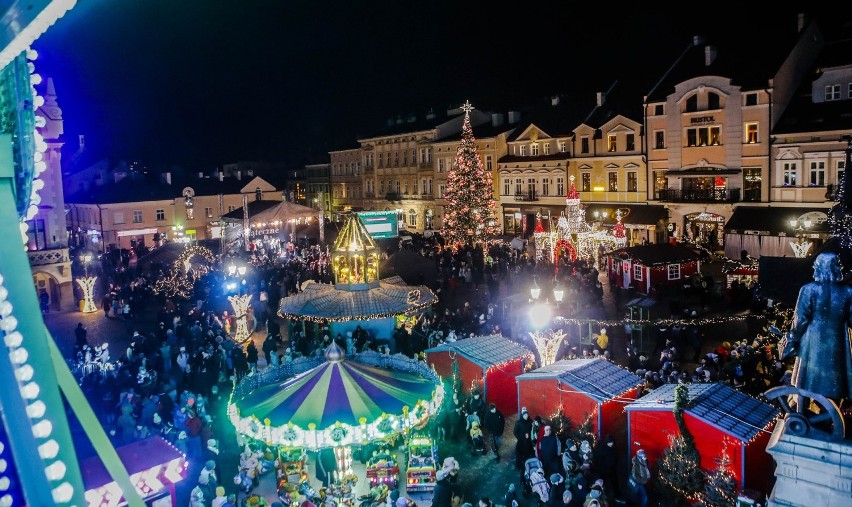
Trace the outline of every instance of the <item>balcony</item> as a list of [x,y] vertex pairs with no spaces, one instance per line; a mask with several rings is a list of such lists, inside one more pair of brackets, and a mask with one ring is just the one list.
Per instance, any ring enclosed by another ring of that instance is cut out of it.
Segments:
[[385,194],[385,200],[390,201],[401,201],[402,199],[402,194],[394,192],[390,192]]
[[658,201],[679,202],[714,203],[735,203],[741,201],[741,189],[737,188],[727,188],[723,189],[712,189],[708,190],[690,189],[670,189],[658,191],[656,195]]
[[31,266],[55,264],[70,261],[67,247],[57,249],[28,251],[29,262]]
[[523,193],[515,194],[514,200],[520,202],[531,202],[539,200],[539,195],[534,191],[528,191],[527,193]]

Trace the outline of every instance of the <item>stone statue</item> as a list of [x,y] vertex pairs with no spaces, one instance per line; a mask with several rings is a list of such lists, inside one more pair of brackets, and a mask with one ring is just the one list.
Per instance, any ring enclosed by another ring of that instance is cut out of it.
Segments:
[[819,254],[814,263],[814,281],[801,287],[796,305],[794,320],[781,359],[791,356],[797,357],[793,373],[792,384],[801,390],[821,395],[838,403],[852,396],[852,348],[849,331],[852,326],[852,286],[842,283],[841,266],[838,256],[832,252]]

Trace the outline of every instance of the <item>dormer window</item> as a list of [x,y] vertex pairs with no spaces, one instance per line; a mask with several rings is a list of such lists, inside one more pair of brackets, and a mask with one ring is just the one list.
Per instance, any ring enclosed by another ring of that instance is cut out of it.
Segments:
[[255,197],[256,201],[258,201],[262,200],[262,190],[259,188],[261,187],[256,187],[255,192]]
[[539,152],[539,148],[538,143],[532,143],[530,147],[531,149],[531,156],[538,156]]
[[519,148],[519,155],[523,157],[526,156],[526,146],[524,145],[520,145]]
[[616,136],[615,134],[610,134],[607,136],[607,140],[608,152],[613,152],[617,151],[617,147]]
[[698,109],[698,98],[696,93],[686,100],[686,107],[685,112],[696,112]]
[[589,138],[588,136],[585,136],[581,137],[581,153],[589,153],[590,149],[589,142]]

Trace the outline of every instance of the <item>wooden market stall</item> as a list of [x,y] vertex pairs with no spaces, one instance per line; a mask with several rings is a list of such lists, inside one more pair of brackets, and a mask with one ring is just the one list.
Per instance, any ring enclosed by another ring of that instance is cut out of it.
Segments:
[[518,409],[526,407],[531,416],[540,415],[544,418],[552,417],[560,408],[576,427],[589,420],[597,439],[611,434],[615,437],[625,434],[627,419],[624,407],[640,396],[643,379],[623,368],[603,358],[563,360],[518,376]]
[[[726,443],[731,462],[730,471],[737,480],[738,486],[768,492],[772,475],[773,460],[765,450],[779,411],[775,407],[721,383],[687,384],[690,406],[684,410],[685,424],[693,436],[700,456],[700,467],[708,471],[715,469],[718,465],[716,461]],[[673,412],[676,384],[665,384],[627,406],[629,452],[631,458],[640,447],[645,450],[652,472],[656,469],[655,465],[669,444],[669,435],[678,435],[679,431]]]
[[452,378],[454,370],[453,362],[457,362],[458,378],[465,393],[473,386],[482,390],[486,403],[493,403],[505,415],[516,413],[518,409],[517,398],[516,378],[523,373],[525,362],[532,359],[532,355],[529,349],[501,335],[489,335],[463,339],[455,342],[443,344],[426,350],[428,364],[433,365],[436,372],[444,378]]
[[652,289],[667,285],[682,285],[692,274],[700,272],[700,257],[698,253],[680,244],[656,244],[640,245],[618,249],[607,254],[608,277],[615,279],[616,286],[626,289],[633,288],[641,294],[650,294]]

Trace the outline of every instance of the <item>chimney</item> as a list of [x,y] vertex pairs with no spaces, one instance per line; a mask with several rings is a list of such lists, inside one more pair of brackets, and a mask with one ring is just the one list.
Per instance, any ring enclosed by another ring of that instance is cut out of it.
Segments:
[[401,124],[403,123],[403,119],[401,115],[398,115],[396,120],[396,124]]
[[556,106],[559,104],[560,100],[559,96],[555,96],[551,97],[551,104],[552,106]]
[[504,122],[504,118],[502,113],[494,113],[490,116],[492,116],[492,126],[496,127],[502,125]]
[[520,112],[516,111],[509,111],[508,114],[508,124],[512,124],[516,123],[520,121]]
[[79,151],[83,151],[85,148],[85,135],[81,134],[78,137]]
[[704,44],[704,39],[703,37],[699,35],[695,35],[694,37],[693,35],[693,45],[695,46],[699,46]]
[[223,182],[224,177],[224,173],[223,171],[219,171],[218,174],[218,178],[220,182]]
[[171,178],[171,174],[170,172],[166,172],[162,175],[164,176],[164,180],[167,185],[171,185],[172,183]]
[[198,172],[198,177],[199,179],[203,179],[204,177],[204,173],[201,171]]
[[435,118],[436,115],[435,114],[433,109],[431,107],[429,111],[426,115],[426,119],[429,120],[431,120]]
[[709,66],[713,63],[717,56],[718,51],[716,47],[707,45],[709,46],[705,46],[705,66]]
[[241,181],[242,171],[239,170],[235,171],[236,180]]
[[599,107],[603,105],[605,101],[607,95],[603,92],[596,92],[596,105]]
[[798,13],[797,18],[797,32],[800,33],[803,31],[807,23],[807,17],[805,13]]

